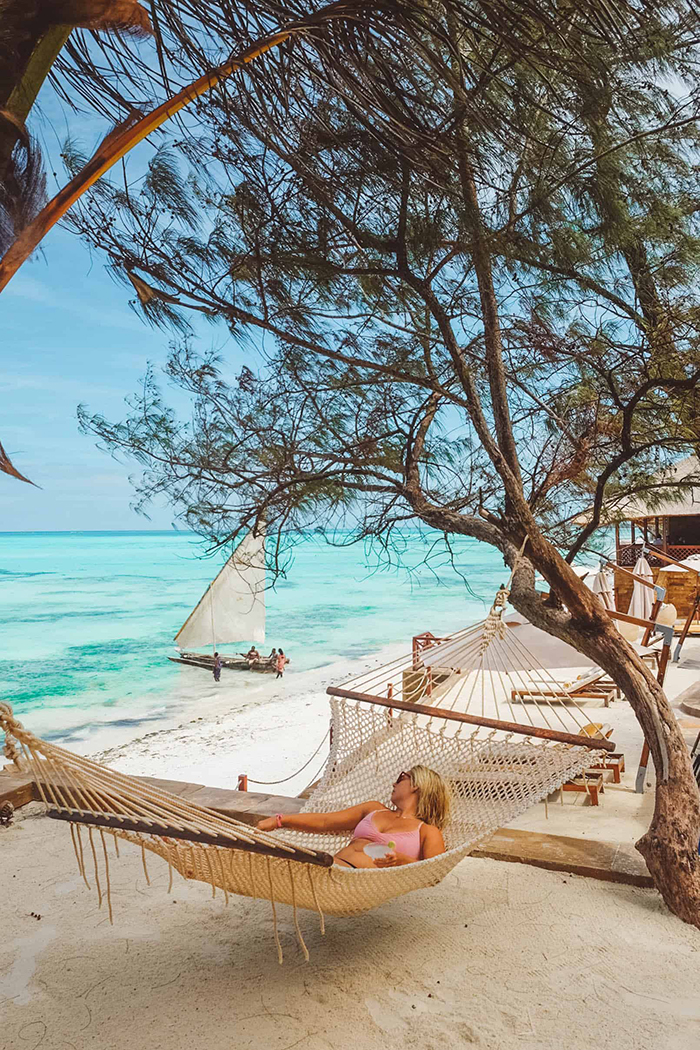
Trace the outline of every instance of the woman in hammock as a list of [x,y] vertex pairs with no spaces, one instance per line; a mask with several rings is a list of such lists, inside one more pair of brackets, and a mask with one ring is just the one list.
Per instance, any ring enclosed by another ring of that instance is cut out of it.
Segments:
[[[436,856],[445,852],[442,830],[448,818],[450,801],[446,783],[438,773],[422,765],[415,765],[409,771],[400,773],[393,785],[390,808],[375,800],[365,802],[341,811],[321,813],[279,814],[260,821],[257,826],[259,830],[270,831],[281,827],[305,832],[330,833],[352,832],[352,840],[334,856],[338,866],[354,868],[381,868],[407,864]],[[372,842],[390,847],[390,852],[383,857],[372,858],[363,849]]]

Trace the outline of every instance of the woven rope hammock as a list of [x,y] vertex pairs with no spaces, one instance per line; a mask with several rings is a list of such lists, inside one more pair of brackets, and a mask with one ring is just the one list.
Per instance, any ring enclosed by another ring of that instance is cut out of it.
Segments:
[[[112,919],[107,836],[113,836],[117,856],[119,839],[141,847],[146,875],[146,851],[160,855],[176,871],[186,879],[200,880],[225,892],[270,900],[280,961],[276,903],[291,904],[300,945],[308,958],[297,916],[299,907],[319,912],[337,915],[359,914],[407,892],[436,884],[482,840],[580,772],[593,761],[592,753],[614,747],[607,739],[591,737],[600,727],[581,727],[573,733],[538,727],[531,711],[526,725],[516,725],[455,710],[455,704],[442,708],[415,704],[406,696],[428,695],[432,701],[449,699],[454,690],[445,684],[451,675],[458,679],[467,672],[425,662],[413,652],[403,677],[402,699],[381,697],[346,689],[332,699],[332,742],[325,772],[304,808],[311,812],[335,811],[373,798],[388,803],[397,772],[420,762],[442,773],[453,795],[451,818],[445,830],[446,852],[436,857],[389,869],[350,869],[334,865],[332,856],[350,836],[289,831],[263,833],[239,821],[187,801],[33,736],[14,718],[10,705],[0,702],[0,727],[6,734],[5,755],[33,774],[49,816],[69,822],[78,868],[88,887],[92,876],[101,902],[105,898]],[[485,622],[447,641],[478,635],[484,656],[502,632],[502,606],[497,602]],[[467,679],[485,673],[492,692],[500,687],[491,667],[484,672],[469,671]],[[423,693],[415,685],[421,675],[425,678]],[[396,666],[389,667],[396,682]],[[554,706],[547,695],[546,708]]]

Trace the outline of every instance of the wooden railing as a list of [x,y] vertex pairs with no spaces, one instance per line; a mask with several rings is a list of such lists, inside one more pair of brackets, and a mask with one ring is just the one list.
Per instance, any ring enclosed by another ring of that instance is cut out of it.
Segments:
[[430,632],[425,632],[412,638],[412,644],[413,668],[416,669],[422,665],[421,654],[424,651],[441,643],[445,639],[435,636]]
[[[618,565],[625,567],[633,567],[640,555],[645,544],[640,543],[618,546],[616,560]],[[700,555],[700,545],[680,545],[672,544],[667,547],[665,553],[676,560],[681,561],[693,555]],[[650,546],[646,545],[647,552],[646,557],[652,567],[661,567],[665,564],[661,558],[655,557]]]

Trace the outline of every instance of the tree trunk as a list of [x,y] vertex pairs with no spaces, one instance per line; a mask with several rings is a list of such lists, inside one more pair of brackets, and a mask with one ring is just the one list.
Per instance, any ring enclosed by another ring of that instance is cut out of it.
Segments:
[[570,620],[566,623],[567,614],[544,608],[539,598],[530,598],[525,593],[512,596],[513,604],[537,626],[558,636],[598,663],[622,689],[642,728],[654,762],[656,773],[655,811],[649,829],[636,845],[645,861],[656,886],[668,907],[681,919],[700,928],[700,858],[697,851],[700,838],[700,795],[692,770],[688,749],[677,721],[663,690],[648,668],[605,615],[586,623]]

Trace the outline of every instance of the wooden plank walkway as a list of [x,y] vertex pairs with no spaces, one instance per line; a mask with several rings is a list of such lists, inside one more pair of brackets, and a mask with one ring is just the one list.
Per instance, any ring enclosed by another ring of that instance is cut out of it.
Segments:
[[642,857],[634,850],[614,843],[545,834],[515,829],[504,828],[499,830],[474,850],[471,856],[525,864],[555,871],[560,871],[610,882],[622,883],[643,887],[652,887],[653,883]]
[[[504,828],[499,830],[474,850],[472,856],[525,864],[556,871],[567,872],[601,880],[646,887],[653,885],[643,860],[633,849],[610,843]],[[190,801],[250,824],[276,813],[297,813],[303,807],[305,799],[252,792],[245,792],[209,787],[199,784],[145,777],[138,779]],[[30,777],[0,772],[0,805],[8,800],[17,808],[41,797]]]
[[[301,798],[278,796],[253,792],[245,792],[209,787],[201,784],[146,777],[137,777],[146,783],[197,804],[217,811],[240,821],[251,824],[276,813],[297,813],[303,806],[305,800]],[[32,801],[40,801],[41,797],[31,777],[22,775],[0,772],[0,805],[9,800],[16,809]]]

